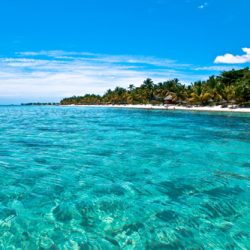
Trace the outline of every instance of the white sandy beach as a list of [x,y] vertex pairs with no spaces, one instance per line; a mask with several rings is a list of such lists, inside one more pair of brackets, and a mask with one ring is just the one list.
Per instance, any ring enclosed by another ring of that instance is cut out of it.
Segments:
[[61,105],[64,106],[85,107],[103,107],[118,108],[122,108],[141,109],[147,109],[166,110],[181,110],[192,111],[196,111],[219,112],[235,112],[246,113],[250,113],[250,108],[233,108],[233,106],[230,106],[226,108],[222,108],[221,106],[209,106],[199,107],[194,106],[188,107],[184,106],[170,105],[166,106],[160,105],[154,105],[148,104],[146,105]]

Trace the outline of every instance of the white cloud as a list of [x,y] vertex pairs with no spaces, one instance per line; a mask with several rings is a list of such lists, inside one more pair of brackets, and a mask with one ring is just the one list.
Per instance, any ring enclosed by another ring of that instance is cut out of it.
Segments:
[[117,55],[108,55],[80,52],[48,51],[42,51],[38,52],[25,52],[17,53],[16,56],[7,58],[0,58],[0,103],[3,99],[12,98],[37,101],[46,99],[51,100],[59,100],[64,97],[75,95],[82,95],[86,93],[93,93],[102,94],[109,88],[113,88],[117,86],[127,87],[129,84],[140,85],[145,78],[150,77],[156,82],[174,78],[178,78],[186,82],[190,80],[191,76],[186,75],[183,71],[188,65],[179,64],[172,60],[161,58],[139,56]]
[[18,55],[23,56],[32,56],[32,57],[36,56],[40,56],[57,59],[70,59],[68,60],[76,59],[88,61],[92,61],[110,63],[119,63],[140,64],[140,63],[144,64],[167,67],[168,66],[175,66],[177,67],[188,66],[190,65],[176,63],[176,61],[174,60],[159,58],[146,56],[142,56],[120,55],[114,55],[100,54],[85,52],[77,52],[63,51],[58,50],[54,51],[50,51],[28,52],[21,52],[17,53]]
[[240,67],[238,66],[233,65],[231,66],[210,66],[198,67],[194,68],[194,70],[199,71],[228,71],[234,69],[240,69]]
[[38,52],[21,52],[12,57],[6,58],[0,58],[0,103],[7,99],[37,101],[42,100],[57,101],[64,97],[75,95],[82,95],[86,93],[91,93],[102,94],[109,88],[113,88],[117,86],[126,87],[130,84],[140,85],[144,79],[150,77],[156,82],[163,81],[174,78],[178,78],[184,83],[188,83],[192,81],[205,78],[207,76],[198,74],[193,75],[190,69],[190,65],[178,64],[176,61],[162,58],[140,56],[118,55],[107,55],[84,52],[45,51],[44,51]]
[[203,9],[208,6],[208,3],[206,2],[198,6],[199,9]]
[[238,55],[226,54],[221,56],[217,56],[214,62],[217,63],[234,64],[242,64],[250,62],[250,48],[243,48],[242,51],[246,53],[243,55]]

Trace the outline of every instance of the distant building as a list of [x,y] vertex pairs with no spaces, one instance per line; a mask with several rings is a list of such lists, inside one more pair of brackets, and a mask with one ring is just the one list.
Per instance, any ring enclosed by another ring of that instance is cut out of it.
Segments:
[[170,94],[168,94],[164,99],[164,104],[172,104],[173,102],[173,96]]

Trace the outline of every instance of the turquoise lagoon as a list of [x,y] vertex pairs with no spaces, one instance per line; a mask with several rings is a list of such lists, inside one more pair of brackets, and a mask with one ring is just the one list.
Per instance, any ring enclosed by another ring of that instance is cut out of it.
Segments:
[[0,107],[0,249],[157,249],[250,249],[250,115],[246,114],[184,112],[179,111],[134,110],[110,108],[58,107]]

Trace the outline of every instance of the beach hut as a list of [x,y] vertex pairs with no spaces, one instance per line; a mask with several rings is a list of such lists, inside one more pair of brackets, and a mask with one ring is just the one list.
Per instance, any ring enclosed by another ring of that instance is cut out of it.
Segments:
[[214,100],[211,98],[206,102],[211,106],[214,104]]
[[220,102],[222,108],[226,108],[228,103],[225,99],[222,99]]
[[164,99],[164,104],[172,104],[173,102],[173,96],[170,94],[168,94]]

